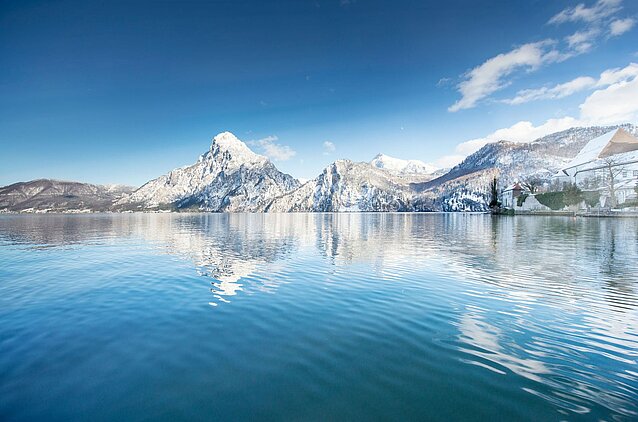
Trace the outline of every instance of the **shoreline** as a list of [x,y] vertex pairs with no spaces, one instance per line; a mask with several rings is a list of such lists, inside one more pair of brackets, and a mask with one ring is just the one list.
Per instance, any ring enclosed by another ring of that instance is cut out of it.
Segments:
[[638,211],[600,211],[596,212],[570,211],[516,211],[512,214],[502,213],[492,213],[488,211],[408,211],[404,212],[398,211],[359,211],[355,212],[349,211],[315,212],[223,212],[197,211],[152,211],[148,210],[144,211],[92,211],[88,210],[68,211],[12,211],[0,210],[0,216],[5,215],[69,215],[126,214],[223,214],[231,215],[236,214],[266,215],[281,214],[367,214],[417,214],[421,215],[436,214],[482,215],[484,214],[496,216],[511,216],[570,217],[599,218],[638,218]]

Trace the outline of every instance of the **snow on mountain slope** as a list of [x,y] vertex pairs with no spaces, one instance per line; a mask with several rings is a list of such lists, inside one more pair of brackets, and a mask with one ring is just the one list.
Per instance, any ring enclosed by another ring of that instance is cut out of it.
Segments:
[[375,167],[386,170],[394,174],[401,175],[428,175],[433,173],[439,169],[432,165],[419,160],[405,160],[396,158],[380,153],[371,160],[370,164]]
[[213,138],[209,151],[200,156],[196,164],[176,169],[145,184],[129,196],[119,201],[118,206],[127,209],[163,208],[168,209],[196,209],[206,211],[248,212],[257,211],[274,198],[297,188],[299,184],[296,179],[279,171],[266,157],[256,154],[230,132],[223,132]]
[[[462,162],[450,170],[447,174],[417,186],[417,190],[426,190],[432,187],[481,170],[494,168],[499,170],[500,181],[503,185],[508,184],[516,180],[524,180],[530,177],[536,177],[547,181],[579,152],[588,141],[618,127],[617,125],[607,127],[582,127],[574,128],[548,135],[528,143],[509,142],[505,140],[488,144],[469,156]],[[622,125],[625,129],[633,133],[638,133],[638,127],[631,125]]]
[[429,209],[448,212],[466,212],[487,211],[489,198],[490,184],[494,177],[499,177],[499,170],[494,168],[489,168],[470,173],[442,183],[431,188],[427,191],[416,196],[420,199],[420,205],[422,209]]
[[412,192],[407,181],[403,178],[367,163],[356,163],[349,160],[338,160],[330,165],[316,178],[306,183],[296,190],[273,200],[265,210],[271,212],[324,212],[389,211],[407,211],[412,210],[411,200]]
[[[515,181],[523,181],[530,178],[536,178],[549,183],[552,175],[569,162],[582,148],[590,140],[615,129],[620,126],[610,126],[608,127],[578,127],[551,134],[528,143],[519,143],[504,141],[488,144],[469,156],[461,163],[442,176],[426,182],[411,185],[424,197],[433,199],[433,208],[446,211],[487,209],[488,195],[487,187],[493,177],[497,177],[499,186],[506,186]],[[627,124],[621,126],[633,134],[638,133],[638,126]]]
[[[588,141],[619,126],[575,128],[549,135],[527,143],[502,141],[486,145],[444,174],[416,160],[401,160],[380,154],[369,163],[339,160],[327,166],[318,177],[303,184],[278,170],[266,157],[256,154],[228,131],[213,137],[210,149],[192,165],[176,169],[147,183],[132,193],[125,194],[126,188],[44,180],[16,184],[0,189],[0,210],[18,211],[31,210],[152,210],[157,209],[223,212],[302,212],[387,211],[481,211],[487,209],[490,183],[495,176],[502,187],[516,180],[523,181],[531,177],[549,181],[551,176],[574,157]],[[621,126],[631,133],[638,134],[638,126],[626,124]]]

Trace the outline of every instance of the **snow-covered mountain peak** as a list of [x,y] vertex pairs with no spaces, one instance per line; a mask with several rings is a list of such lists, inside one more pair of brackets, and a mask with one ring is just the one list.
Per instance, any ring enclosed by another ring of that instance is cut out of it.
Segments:
[[417,174],[430,174],[438,170],[438,168],[430,164],[425,163],[419,160],[407,160],[396,158],[380,153],[371,160],[370,164],[378,168],[386,170],[393,173],[402,175]]
[[245,144],[241,141],[232,133],[228,131],[224,131],[214,136],[212,140],[212,144],[218,144],[221,146],[231,146],[240,144],[245,146]]
[[239,162],[250,163],[262,162],[267,160],[267,158],[252,151],[246,144],[236,137],[233,133],[226,131],[218,134],[213,138],[211,143],[210,152],[214,157],[221,153],[228,156],[224,158],[234,159]]
[[266,157],[256,154],[243,142],[230,132],[222,132],[213,138],[209,151],[200,156],[197,162],[191,165],[175,169],[164,175],[150,181],[128,196],[119,201],[116,205],[136,209],[154,208],[175,209],[191,209],[211,211],[256,211],[274,198],[299,187],[299,182],[290,176],[279,171]]

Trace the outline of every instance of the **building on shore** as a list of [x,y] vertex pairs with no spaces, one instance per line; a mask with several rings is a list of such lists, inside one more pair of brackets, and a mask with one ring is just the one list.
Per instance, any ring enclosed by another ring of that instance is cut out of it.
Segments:
[[517,205],[518,199],[524,192],[524,188],[517,182],[509,186],[502,191],[501,196],[501,201],[504,208],[512,209]]
[[533,193],[519,182],[516,182],[501,191],[500,199],[502,207],[509,210],[513,210],[518,213],[541,212],[551,212],[550,208],[542,204],[538,201]]
[[560,182],[570,182],[575,184],[584,191],[598,191],[600,195],[600,207],[614,207],[629,202],[637,201],[636,187],[638,182],[638,139],[622,128],[618,128],[588,142],[576,156],[554,176],[554,180]]

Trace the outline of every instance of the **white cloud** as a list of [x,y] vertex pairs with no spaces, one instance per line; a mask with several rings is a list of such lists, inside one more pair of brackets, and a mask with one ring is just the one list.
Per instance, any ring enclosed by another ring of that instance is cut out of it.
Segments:
[[504,140],[512,142],[528,142],[552,133],[568,129],[578,125],[578,121],[571,117],[563,117],[565,118],[550,119],[542,125],[534,126],[532,122],[526,121],[521,121],[507,128],[498,129],[485,137],[466,141],[458,145],[455,149],[456,152],[465,156],[472,154],[487,144]]
[[583,90],[595,86],[597,82],[594,78],[588,77],[579,77],[565,83],[558,84],[551,88],[545,87],[534,89],[528,89],[519,91],[514,98],[504,100],[502,101],[508,104],[515,105],[526,103],[532,101],[544,99],[557,99],[566,97]]
[[622,35],[628,31],[635,25],[636,21],[634,18],[619,18],[615,16],[622,8],[621,4],[623,0],[599,0],[589,8],[582,3],[576,6],[565,9],[550,19],[548,23],[553,24],[559,24],[567,22],[581,22],[587,25],[587,29],[579,31],[567,37],[566,40],[573,51],[580,53],[588,51],[594,46],[595,39],[605,31],[611,37]]
[[502,79],[518,69],[534,70],[543,64],[555,55],[548,56],[547,48],[551,43],[546,41],[525,44],[508,52],[494,56],[465,74],[465,78],[457,87],[463,97],[447,109],[448,111],[455,112],[460,110],[474,107],[478,101],[488,96],[494,92],[510,84]]
[[598,90],[592,93],[580,106],[580,110],[581,118],[585,121],[594,124],[609,124],[626,122],[631,121],[635,122],[638,121],[638,77],[634,77],[631,81],[626,80],[609,85],[607,88]]
[[552,133],[568,129],[578,124],[577,120],[571,117],[563,117],[550,119],[538,126],[534,126],[530,121],[521,121],[507,128],[498,129],[487,137],[494,140],[506,140],[514,142],[528,142]]
[[617,36],[621,35],[630,30],[636,23],[635,19],[631,18],[624,19],[618,19],[611,22],[610,27],[610,36]]
[[455,154],[457,155],[448,155],[441,157],[435,161],[430,164],[440,169],[450,168],[460,163],[467,156],[465,155]]
[[483,138],[474,139],[458,144],[455,149],[456,155],[444,156],[438,160],[452,161],[450,157],[454,157],[457,163],[467,156],[489,143],[505,140],[513,142],[527,142],[537,139],[546,135],[579,126],[589,126],[618,124],[630,122],[634,123],[638,122],[638,64],[632,62],[624,68],[609,69],[603,72],[595,86],[599,88],[589,95],[579,107],[580,112],[578,117],[569,116],[550,119],[536,127],[531,121],[520,121],[509,127],[497,130]]
[[324,155],[328,155],[332,153],[336,150],[336,147],[334,143],[330,141],[325,141],[323,144],[323,148],[324,152],[323,153]]
[[479,138],[466,141],[457,145],[454,151],[458,153],[463,157],[469,155],[478,150],[488,143],[498,141],[494,140],[487,138]]
[[251,142],[251,144],[257,145],[267,157],[274,161],[285,161],[295,156],[297,152],[293,150],[293,149],[286,145],[277,144],[278,136],[270,136]]
[[548,23],[551,24],[559,24],[567,22],[574,22],[595,23],[614,14],[621,9],[622,0],[599,0],[592,7],[587,7],[582,3],[572,7],[563,10],[551,18]]
[[571,55],[583,54],[591,50],[594,46],[596,38],[600,35],[601,31],[596,27],[590,29],[578,31],[566,37],[565,39],[568,45]]
[[638,64],[633,62],[624,68],[620,68],[608,69],[601,73],[597,86],[607,86],[615,83],[629,80],[635,78],[638,74]]
[[613,36],[620,35],[628,31],[636,23],[633,18],[620,19],[615,16],[621,9],[622,0],[599,0],[589,7],[582,3],[563,10],[551,18],[548,23],[553,24],[559,24],[569,22],[581,23],[583,27],[570,35],[566,36],[563,43],[559,43],[554,40],[547,40],[524,44],[508,52],[497,55],[489,59],[465,73],[462,77],[462,81],[456,86],[462,97],[449,107],[448,111],[453,112],[474,107],[482,100],[511,83],[507,78],[513,74],[521,71],[532,72],[545,65],[552,63],[561,62],[578,55],[586,53],[593,49],[599,39],[606,35]]
[[597,87],[604,87],[619,82],[626,81],[638,76],[638,63],[631,63],[624,68],[620,68],[608,69],[601,73],[598,80],[587,76],[581,76],[565,83],[555,85],[554,87],[544,87],[533,89],[519,90],[514,98],[502,100],[507,104],[516,105],[532,101],[546,99],[560,99],[581,91]]

